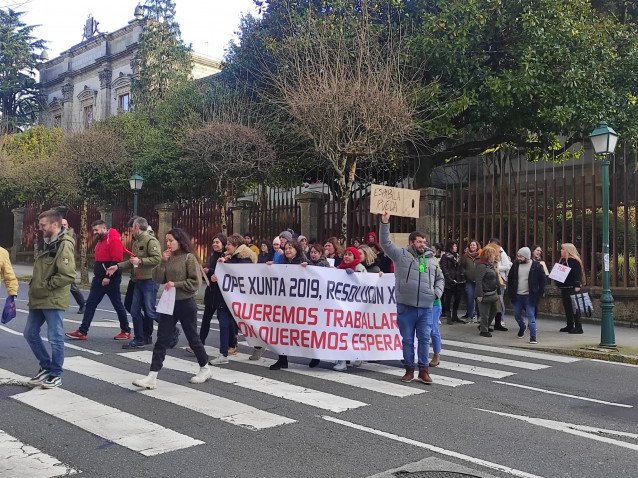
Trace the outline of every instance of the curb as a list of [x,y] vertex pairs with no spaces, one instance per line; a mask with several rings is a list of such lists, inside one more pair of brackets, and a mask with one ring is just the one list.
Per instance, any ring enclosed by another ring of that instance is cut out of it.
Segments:
[[557,354],[593,359],[629,364],[638,365],[638,355],[624,354],[616,351],[585,347],[587,348],[574,349],[556,348],[534,348],[535,350]]

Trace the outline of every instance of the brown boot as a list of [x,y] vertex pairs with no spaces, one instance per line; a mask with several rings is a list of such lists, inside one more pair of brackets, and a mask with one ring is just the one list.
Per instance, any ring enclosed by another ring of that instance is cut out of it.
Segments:
[[401,379],[402,382],[409,382],[413,381],[414,377],[414,368],[412,367],[407,367],[405,368],[406,372],[405,374]]
[[433,381],[429,374],[429,369],[430,368],[426,367],[419,371],[418,378],[418,380],[424,383],[429,384],[433,382]]
[[434,353],[432,359],[429,364],[430,367],[435,367],[439,365],[440,361],[440,354],[438,353]]

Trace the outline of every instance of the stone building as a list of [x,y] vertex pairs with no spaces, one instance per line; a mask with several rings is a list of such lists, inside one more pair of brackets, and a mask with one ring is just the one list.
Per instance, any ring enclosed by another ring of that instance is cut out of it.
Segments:
[[[67,131],[76,131],[84,129],[94,121],[101,120],[129,109],[131,97],[131,81],[138,73],[135,57],[144,23],[143,8],[138,5],[135,10],[134,17],[126,26],[111,33],[102,33],[98,31],[98,24],[91,16],[87,19],[84,29],[83,41],[64,52],[59,57],[49,60],[45,52],[41,57],[42,61],[38,66],[43,107],[38,121],[43,125],[60,127]],[[193,52],[193,67],[192,76],[196,79],[218,73],[222,67],[218,61]]]

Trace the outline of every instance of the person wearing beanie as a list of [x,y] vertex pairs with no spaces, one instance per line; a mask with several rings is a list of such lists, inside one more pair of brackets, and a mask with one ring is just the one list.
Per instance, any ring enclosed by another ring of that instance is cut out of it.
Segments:
[[[530,344],[537,344],[536,327],[536,312],[537,306],[544,293],[546,276],[542,267],[538,262],[531,260],[531,250],[527,247],[521,247],[517,253],[517,259],[510,270],[508,275],[507,290],[514,308],[514,317],[519,326],[518,338],[523,338],[527,328],[529,328],[530,336]],[[528,321],[527,327],[522,317],[522,309],[525,309]]]
[[280,250],[283,251],[279,254],[275,254],[273,261],[276,264],[281,264],[285,263],[285,257],[283,253],[285,250],[285,246],[287,242],[293,239],[291,232],[288,230],[286,230],[281,232],[279,236],[280,244]]
[[259,255],[259,249],[253,242],[253,237],[251,233],[249,232],[245,232],[243,238],[244,236],[244,244],[249,248],[257,255]]

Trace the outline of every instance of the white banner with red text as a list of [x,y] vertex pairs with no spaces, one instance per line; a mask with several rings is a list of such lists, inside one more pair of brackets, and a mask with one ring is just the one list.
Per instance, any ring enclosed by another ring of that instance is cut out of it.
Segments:
[[398,360],[403,357],[401,339],[396,321],[396,307],[394,274],[353,273],[348,275],[345,270],[323,267],[304,267],[299,265],[229,264],[219,263],[215,271],[223,297],[247,342],[253,346],[264,346],[278,354],[327,360]]

